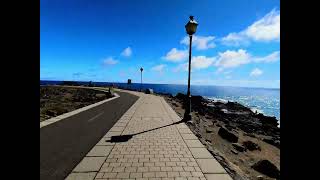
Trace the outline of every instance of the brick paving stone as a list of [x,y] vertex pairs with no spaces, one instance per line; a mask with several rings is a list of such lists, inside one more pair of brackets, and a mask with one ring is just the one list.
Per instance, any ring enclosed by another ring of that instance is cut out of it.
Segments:
[[183,177],[191,177],[193,175],[189,172],[182,171],[181,173],[180,171],[180,176]]
[[179,162],[165,162],[165,165],[168,166],[177,166]]
[[99,172],[112,172],[113,168],[114,167],[102,166]]
[[117,162],[112,162],[108,165],[111,167],[120,167],[121,163]]
[[138,167],[137,170],[137,172],[148,172],[149,170],[149,168],[147,167]]
[[176,162],[177,164],[177,166],[187,166],[187,163],[185,162]]
[[116,178],[123,178],[121,179],[125,178],[129,178],[130,173],[126,172],[121,172],[117,174]]
[[168,171],[166,172],[170,171],[173,171],[172,167],[161,167],[161,171]]
[[182,167],[172,167],[173,171],[184,171]]
[[131,167],[133,163],[129,162],[124,162],[126,163],[121,163],[120,166],[123,167]]
[[204,177],[204,174],[201,172],[191,172],[192,176],[195,177]]
[[178,172],[168,172],[168,177],[180,177],[180,173]]
[[148,178],[136,178],[136,180],[148,180]]
[[147,167],[152,167],[156,164],[153,162],[144,162],[144,166]]
[[155,177],[155,172],[143,172],[143,177],[150,178]]
[[188,180],[200,180],[200,178],[196,177],[187,177]]
[[137,171],[137,167],[125,167],[125,172],[136,172]]
[[137,172],[135,173],[130,173],[130,176],[128,177],[133,178],[142,178],[142,172]]
[[143,165],[143,163],[134,162],[134,164],[133,162],[131,166],[134,167],[142,167]]
[[161,166],[159,167],[166,166],[166,163],[164,162],[155,162],[155,166]]
[[156,172],[156,177],[167,177],[167,172]]
[[189,166],[193,166],[197,167],[199,165],[195,162],[187,162],[188,167]]
[[112,171],[113,172],[124,172],[125,168],[126,167],[114,167]]
[[191,172],[195,171],[194,167],[186,166],[182,168],[186,171],[190,171]]
[[149,167],[149,171],[154,172],[160,171],[160,167]]
[[187,180],[187,177],[176,177],[175,180]]
[[161,178],[161,180],[174,180],[174,178]]
[[103,178],[115,178],[117,175],[117,173],[112,173],[108,172],[110,173],[105,173],[103,176]]

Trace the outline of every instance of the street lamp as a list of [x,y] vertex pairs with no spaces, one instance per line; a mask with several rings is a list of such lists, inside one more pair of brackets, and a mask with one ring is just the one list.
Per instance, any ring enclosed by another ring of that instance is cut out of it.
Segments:
[[187,104],[184,115],[184,118],[182,118],[186,121],[188,121],[192,119],[191,116],[191,101],[190,86],[190,82],[191,64],[191,57],[192,39],[192,35],[196,32],[198,24],[194,19],[194,16],[189,16],[190,19],[186,25],[185,24],[186,31],[189,36],[190,41],[189,50],[189,60],[188,77],[188,83],[187,98],[188,96]]
[[142,74],[143,68],[142,67],[140,68],[141,74],[141,80],[140,89],[140,93],[142,90]]

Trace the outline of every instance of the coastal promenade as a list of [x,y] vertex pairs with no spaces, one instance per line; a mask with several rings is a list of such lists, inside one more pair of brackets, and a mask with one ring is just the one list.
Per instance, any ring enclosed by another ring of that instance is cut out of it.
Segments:
[[120,90],[140,97],[91,150],[85,156],[66,178],[68,180],[119,179],[154,179],[181,180],[185,179],[190,180],[232,180],[220,164],[214,158],[201,143],[198,139],[184,123],[177,124],[181,119],[165,101],[162,97],[136,92]]

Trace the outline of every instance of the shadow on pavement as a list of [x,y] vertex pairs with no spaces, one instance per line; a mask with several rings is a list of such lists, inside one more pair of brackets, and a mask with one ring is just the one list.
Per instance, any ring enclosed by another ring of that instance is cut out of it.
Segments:
[[137,133],[125,135],[115,136],[111,136],[111,139],[110,140],[106,140],[106,142],[116,143],[119,142],[126,142],[130,140],[133,136],[144,133],[148,132],[162,128],[167,127],[173,125],[179,124],[184,122],[188,122],[188,120],[187,119],[183,119],[177,122],[173,123],[163,126],[148,130]]

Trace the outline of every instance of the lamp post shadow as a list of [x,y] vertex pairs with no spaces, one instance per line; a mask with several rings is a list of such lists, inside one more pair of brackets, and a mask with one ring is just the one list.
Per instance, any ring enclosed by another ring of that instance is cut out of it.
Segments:
[[111,136],[111,139],[110,140],[106,140],[106,142],[116,143],[119,142],[126,142],[128,141],[136,135],[141,134],[152,131],[166,127],[179,124],[182,123],[190,121],[189,119],[183,118],[183,119],[177,122],[172,123],[164,126],[159,127],[144,131],[132,134],[124,135],[115,136]]

